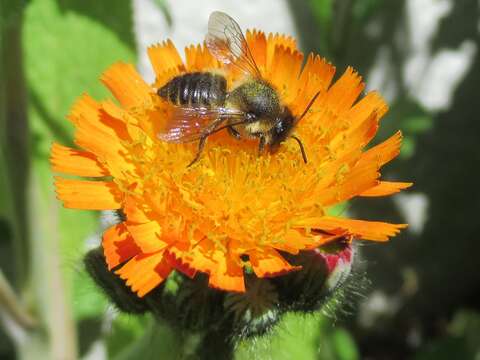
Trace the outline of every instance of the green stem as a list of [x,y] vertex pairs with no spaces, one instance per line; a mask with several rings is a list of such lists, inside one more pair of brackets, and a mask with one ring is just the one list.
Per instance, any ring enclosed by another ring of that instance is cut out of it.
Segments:
[[[10,319],[14,321],[16,327],[24,332],[34,329],[37,325],[37,321],[33,317],[23,306],[19,298],[18,298],[10,284],[9,284],[2,271],[0,269],[0,309],[6,312]],[[15,336],[12,331],[10,335],[14,341],[16,341]]]
[[21,7],[15,0],[13,5],[6,5],[0,0],[0,13],[8,13],[6,6],[11,6],[17,10],[10,9],[12,13],[9,17],[0,19],[0,155],[0,165],[3,202],[3,215],[7,218],[12,230],[12,240],[15,278],[14,284],[17,289],[23,290],[27,283],[29,269],[28,264],[28,242],[26,208],[26,185],[28,181],[29,152],[28,139],[28,126],[26,108],[26,89],[23,68],[23,61],[21,41],[23,19]]
[[[10,10],[10,17],[1,19],[0,67],[2,72],[0,86],[0,149],[2,173],[2,194],[5,202],[2,210],[12,229],[12,238],[15,279],[14,283],[18,293],[38,315],[39,324],[29,332],[25,331],[24,336],[14,338],[18,358],[23,360],[46,358],[72,360],[76,358],[76,334],[71,312],[66,298],[62,276],[58,269],[62,268],[59,256],[58,221],[58,208],[50,184],[41,183],[39,173],[48,171],[48,160],[44,159],[36,164],[35,168],[30,168],[33,164],[30,160],[29,137],[30,133],[27,118],[27,99],[24,72],[22,38],[24,3],[18,0],[8,4],[0,0],[0,11]],[[0,300],[18,329],[33,327],[33,321],[20,306],[21,302],[16,298],[13,290],[5,280],[0,286]]]

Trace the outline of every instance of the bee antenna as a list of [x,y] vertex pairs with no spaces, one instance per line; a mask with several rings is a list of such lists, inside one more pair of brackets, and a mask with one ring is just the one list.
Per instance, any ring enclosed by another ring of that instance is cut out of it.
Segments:
[[316,100],[320,94],[320,91],[318,91],[313,97],[308,104],[306,108],[302,114],[296,121],[298,123],[307,113]]
[[300,139],[297,137],[293,135],[290,136],[290,137],[296,140],[299,145],[302,155],[305,165],[307,162],[307,158],[305,150],[303,145]]

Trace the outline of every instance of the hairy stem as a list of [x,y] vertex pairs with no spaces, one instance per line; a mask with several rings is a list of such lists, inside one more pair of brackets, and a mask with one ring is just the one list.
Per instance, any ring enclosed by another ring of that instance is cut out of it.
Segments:
[[234,344],[231,340],[231,332],[227,330],[229,329],[223,328],[212,330],[206,333],[197,348],[197,355],[199,360],[216,359],[221,359],[228,360],[233,359],[234,355]]

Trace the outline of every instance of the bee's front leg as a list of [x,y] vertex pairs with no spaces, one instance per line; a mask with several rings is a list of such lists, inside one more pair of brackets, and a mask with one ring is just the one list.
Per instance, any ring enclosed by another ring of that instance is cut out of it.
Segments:
[[236,139],[239,140],[241,139],[241,135],[233,126],[229,126],[227,129],[229,134]]
[[197,152],[195,157],[187,166],[187,168],[190,167],[199,160],[201,154],[204,148],[206,140],[208,136],[208,134],[204,135],[200,138]]
[[265,147],[266,140],[264,135],[262,134],[260,134],[259,137],[259,146],[258,151],[260,157],[263,154]]

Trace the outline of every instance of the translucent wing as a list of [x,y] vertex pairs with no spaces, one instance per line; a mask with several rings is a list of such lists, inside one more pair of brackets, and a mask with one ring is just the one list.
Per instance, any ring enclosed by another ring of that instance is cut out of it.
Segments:
[[199,140],[203,136],[208,135],[218,130],[220,125],[229,119],[237,119],[241,122],[244,121],[245,113],[241,111],[219,107],[220,108],[192,107],[185,107],[175,107],[169,117],[168,121],[165,126],[157,135],[160,140],[168,142],[181,143],[191,142]]
[[261,77],[260,72],[254,60],[245,38],[240,27],[237,22],[226,13],[215,11],[210,16],[208,26],[208,32],[206,36],[206,44],[210,52],[221,62],[227,65],[234,65],[243,71],[243,72],[256,77]]

